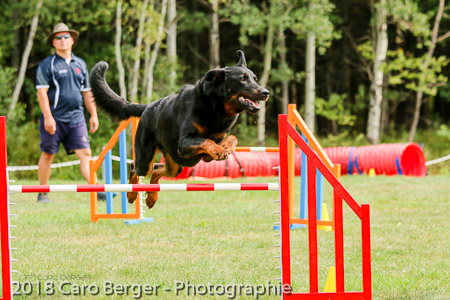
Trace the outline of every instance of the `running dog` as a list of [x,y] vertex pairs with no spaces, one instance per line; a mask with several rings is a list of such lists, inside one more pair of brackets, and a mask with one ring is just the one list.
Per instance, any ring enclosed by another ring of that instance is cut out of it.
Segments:
[[[256,82],[256,76],[247,66],[243,51],[238,51],[239,60],[236,66],[210,70],[194,85],[186,85],[182,87],[178,94],[167,96],[149,104],[133,104],[116,94],[107,84],[105,75],[109,65],[105,62],[98,62],[91,71],[90,84],[97,106],[116,120],[125,120],[131,117],[140,117],[135,140],[135,163],[131,168],[129,179],[131,185],[139,182],[138,176],[151,176],[150,183],[157,184],[162,176],[175,177],[181,172],[182,167],[191,167],[197,164],[202,159],[207,162],[214,160],[225,160],[234,150],[238,142],[236,137],[228,134],[240,114],[245,111],[256,114],[260,109],[259,101],[267,101],[270,92]],[[150,209],[154,206],[158,198],[157,192],[147,192],[146,204]],[[158,151],[164,155],[164,163],[154,163]],[[129,192],[127,196],[130,203],[134,202],[137,197],[137,192]]]

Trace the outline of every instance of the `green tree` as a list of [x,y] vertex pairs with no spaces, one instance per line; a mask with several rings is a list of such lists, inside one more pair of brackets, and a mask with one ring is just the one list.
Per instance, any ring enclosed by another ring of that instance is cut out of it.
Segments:
[[[335,31],[329,15],[335,6],[327,0],[313,1],[298,1],[286,0],[284,1],[265,1],[259,5],[246,1],[238,2],[240,1],[232,2],[230,12],[232,22],[239,25],[241,33],[240,40],[241,44],[246,45],[249,43],[249,37],[256,36],[263,36],[265,40],[264,46],[260,46],[260,51],[264,54],[263,65],[263,70],[260,81],[260,84],[264,86],[268,84],[271,71],[273,58],[279,55],[282,61],[278,70],[274,73],[283,82],[284,98],[286,99],[286,82],[293,79],[293,73],[289,68],[285,60],[286,52],[283,40],[284,38],[284,32],[288,30],[294,33],[299,40],[306,40],[309,34],[310,41],[313,41],[307,52],[315,54],[317,41],[319,52],[323,54],[330,45],[333,39],[339,36]],[[258,115],[258,144],[264,144],[266,111],[264,103]],[[307,60],[310,72],[315,70],[315,59],[311,58]],[[307,94],[311,95],[310,91],[315,89],[313,79],[312,83],[309,87]],[[278,32],[278,46],[274,46],[276,32]],[[283,101],[283,111],[287,110],[287,105],[286,100]],[[252,15],[254,18],[241,18],[242,15]],[[313,71],[307,80],[316,78]],[[314,94],[311,102],[314,107]],[[310,111],[314,115],[314,108]],[[312,121],[311,127],[314,128]]]
[[[275,28],[280,24],[280,18],[283,14],[283,2],[271,0],[269,1],[263,1],[260,6],[253,4],[248,1],[236,1],[232,2],[228,11],[232,23],[240,26],[240,34],[239,41],[244,46],[249,45],[249,37],[254,36],[260,36],[264,37],[264,43],[259,45],[260,51],[263,55],[263,70],[260,76],[259,84],[263,86],[267,86],[269,79],[269,75],[272,67],[273,45],[275,33]],[[260,102],[261,107],[258,113],[257,128],[257,143],[263,146],[265,139],[266,109],[266,102]],[[251,18],[242,18],[241,15],[249,15],[254,16]]]
[[336,31],[331,20],[332,12],[334,8],[334,4],[327,0],[321,0],[319,1],[305,1],[302,6],[298,7],[293,11],[291,24],[290,28],[294,31],[299,39],[306,41],[305,62],[305,120],[312,132],[315,132],[315,121],[316,75],[315,71],[316,67],[316,51],[318,50],[319,54],[324,54],[330,45],[332,40],[336,38],[340,38],[340,33]]

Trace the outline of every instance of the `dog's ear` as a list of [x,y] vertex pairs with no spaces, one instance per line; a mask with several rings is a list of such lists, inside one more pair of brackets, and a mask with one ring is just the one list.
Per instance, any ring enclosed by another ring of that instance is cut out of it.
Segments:
[[217,83],[225,80],[226,75],[226,71],[223,69],[214,69],[209,71],[208,71],[204,77],[206,81],[212,81],[215,83]]
[[203,84],[203,92],[207,95],[211,95],[214,90],[218,88],[219,88],[220,84],[224,82],[226,78],[226,73],[225,69],[214,69],[209,71],[208,71],[204,77]]
[[237,64],[238,67],[247,67],[247,65],[244,53],[242,52],[244,51],[238,50],[237,53],[239,57],[239,60]]

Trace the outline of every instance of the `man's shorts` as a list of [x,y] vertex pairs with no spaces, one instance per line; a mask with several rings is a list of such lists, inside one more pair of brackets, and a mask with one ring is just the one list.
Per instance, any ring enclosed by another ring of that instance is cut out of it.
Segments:
[[62,143],[68,155],[75,153],[74,150],[81,149],[90,148],[90,145],[86,123],[84,122],[73,124],[62,122],[55,120],[56,124],[56,131],[54,135],[50,135],[45,129],[43,118],[41,118],[40,127],[40,134],[41,138],[40,147],[41,152],[52,154],[56,154],[59,150],[60,143]]

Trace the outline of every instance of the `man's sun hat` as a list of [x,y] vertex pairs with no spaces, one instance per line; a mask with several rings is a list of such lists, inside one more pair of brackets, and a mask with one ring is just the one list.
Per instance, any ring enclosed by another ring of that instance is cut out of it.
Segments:
[[58,23],[54,28],[52,33],[49,36],[47,40],[48,44],[52,47],[53,47],[53,41],[54,37],[57,33],[64,32],[69,32],[71,35],[74,41],[74,45],[75,45],[78,39],[79,34],[78,31],[71,29],[65,24],[63,23]]

